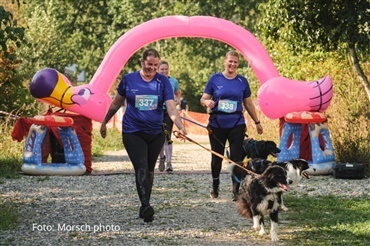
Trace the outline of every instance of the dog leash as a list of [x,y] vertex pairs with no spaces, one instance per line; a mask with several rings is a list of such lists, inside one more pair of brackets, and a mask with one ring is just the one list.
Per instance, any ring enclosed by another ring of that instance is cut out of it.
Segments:
[[181,117],[182,119],[199,126],[205,128],[208,132],[209,135],[212,135],[213,138],[226,149],[226,153],[227,157],[229,157],[229,153],[228,149],[230,149],[222,143],[213,133],[213,132],[210,128],[210,127],[203,125],[190,119],[183,117]]
[[204,128],[209,131],[208,127],[197,122],[187,118],[183,117],[180,118],[187,121],[188,121],[194,124]]
[[251,175],[257,175],[257,174],[245,168],[239,164],[228,158],[223,155],[220,154],[214,151],[213,150],[206,147],[193,140],[180,132],[176,130],[173,133],[176,138],[179,138],[184,140],[188,140],[188,141],[193,143],[199,146],[217,156],[225,160],[234,164],[236,164],[236,166],[244,170]]

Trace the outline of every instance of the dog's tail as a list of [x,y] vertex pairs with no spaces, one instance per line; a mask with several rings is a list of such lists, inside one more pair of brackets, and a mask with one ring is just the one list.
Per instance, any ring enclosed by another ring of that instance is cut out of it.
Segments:
[[232,163],[231,163],[226,167],[226,171],[231,174],[231,175],[239,184],[245,178],[248,173],[243,166]]
[[237,210],[240,215],[249,219],[252,219],[253,217],[252,211],[251,209],[251,205],[250,201],[249,201],[243,197],[240,197],[237,202]]

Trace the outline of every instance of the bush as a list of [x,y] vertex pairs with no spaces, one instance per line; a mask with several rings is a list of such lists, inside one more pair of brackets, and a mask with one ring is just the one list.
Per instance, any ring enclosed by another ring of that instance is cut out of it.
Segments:
[[2,154],[0,157],[0,176],[5,177],[14,177],[20,170],[21,165],[22,161],[22,157],[24,141],[20,143],[12,140],[11,133],[13,129],[14,120],[8,117],[0,121],[0,147]]

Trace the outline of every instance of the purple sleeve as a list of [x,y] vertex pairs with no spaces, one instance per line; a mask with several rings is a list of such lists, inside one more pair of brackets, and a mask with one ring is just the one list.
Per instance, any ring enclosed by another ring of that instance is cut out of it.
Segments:
[[125,85],[126,87],[125,75],[121,80],[117,88],[117,90],[118,94],[125,97],[126,95]]
[[212,75],[208,81],[204,90],[204,93],[211,95],[213,95],[214,91],[213,87],[215,75]]

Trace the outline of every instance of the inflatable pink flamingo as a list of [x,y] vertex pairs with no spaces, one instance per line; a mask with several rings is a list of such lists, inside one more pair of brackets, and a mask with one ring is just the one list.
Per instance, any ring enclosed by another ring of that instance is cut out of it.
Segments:
[[248,61],[261,85],[257,98],[261,111],[268,117],[272,119],[283,117],[289,112],[298,111],[325,111],[329,105],[332,97],[333,90],[331,78],[328,76],[318,80],[308,82],[296,81],[281,77],[264,47],[249,31],[229,21],[214,17],[206,16],[167,16],[148,21],[135,27],[127,32],[117,40],[109,50],[89,84],[73,87],[66,77],[59,72],[51,68],[42,69],[35,74],[30,85],[31,94],[39,100],[64,108],[100,122],[103,120],[111,101],[108,91],[130,57],[142,47],[157,40],[179,37],[193,37],[214,39],[230,45],[243,54]]

